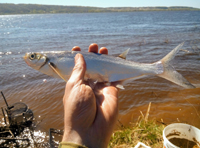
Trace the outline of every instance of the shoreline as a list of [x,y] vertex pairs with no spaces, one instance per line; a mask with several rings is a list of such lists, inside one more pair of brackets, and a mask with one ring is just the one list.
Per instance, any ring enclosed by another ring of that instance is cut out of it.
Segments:
[[0,3],[0,15],[7,15],[26,14],[54,14],[73,13],[102,13],[121,12],[138,12],[157,11],[200,11],[200,8],[189,7],[181,6],[166,7],[162,6],[154,7],[105,7],[107,8],[99,7],[79,6],[71,6],[53,5],[49,5],[29,4],[22,4],[4,3]]

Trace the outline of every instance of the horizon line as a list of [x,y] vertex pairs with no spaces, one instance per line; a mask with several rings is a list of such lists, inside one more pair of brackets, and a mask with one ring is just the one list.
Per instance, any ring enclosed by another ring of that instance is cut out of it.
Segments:
[[40,5],[55,6],[67,6],[82,7],[89,7],[104,8],[120,8],[118,7],[123,8],[121,7],[125,8],[129,7],[130,8],[139,8],[144,7],[142,8],[149,7],[168,7],[166,8],[175,7],[186,7],[191,8],[200,9],[200,8],[191,6],[180,6],[182,5],[178,6],[177,5],[175,6],[111,6],[107,7],[97,6],[90,6],[76,5],[68,5],[54,4],[44,4],[30,3],[0,3],[1,4],[13,4],[18,5],[22,4],[33,5]]

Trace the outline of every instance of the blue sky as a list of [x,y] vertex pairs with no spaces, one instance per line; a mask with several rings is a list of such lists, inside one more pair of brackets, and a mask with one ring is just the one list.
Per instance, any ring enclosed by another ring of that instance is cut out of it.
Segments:
[[84,6],[88,6],[105,7],[134,7],[153,6],[187,6],[191,7],[200,8],[200,0],[86,0],[88,1],[80,0],[0,0],[0,3],[13,3],[17,4],[21,3],[30,4],[39,4],[58,5],[67,5]]

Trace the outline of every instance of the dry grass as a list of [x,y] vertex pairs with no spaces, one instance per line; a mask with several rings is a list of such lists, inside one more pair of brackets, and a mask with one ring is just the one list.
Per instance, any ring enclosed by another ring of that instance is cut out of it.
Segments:
[[127,148],[134,147],[138,142],[142,142],[148,146],[149,146],[153,148],[159,148],[163,147],[163,141],[162,132],[165,127],[163,124],[160,124],[155,121],[157,120],[148,120],[149,113],[150,111],[151,103],[149,103],[149,107],[148,108],[145,117],[142,112],[138,119],[139,120],[135,123],[132,123],[130,127],[125,127],[119,122],[121,126],[121,130],[115,131],[112,136],[109,144],[109,148]]

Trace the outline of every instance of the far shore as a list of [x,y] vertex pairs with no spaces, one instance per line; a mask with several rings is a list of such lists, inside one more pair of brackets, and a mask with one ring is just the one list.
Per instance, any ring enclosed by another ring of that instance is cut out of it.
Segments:
[[71,6],[53,5],[49,5],[29,4],[20,4],[4,3],[0,3],[0,15],[4,15],[23,14],[48,14],[67,13],[94,13],[113,12],[129,12],[148,11],[200,11],[200,9],[198,8],[189,7],[181,6],[166,7],[162,6],[154,7],[110,7],[106,8],[98,7],[76,6]]

